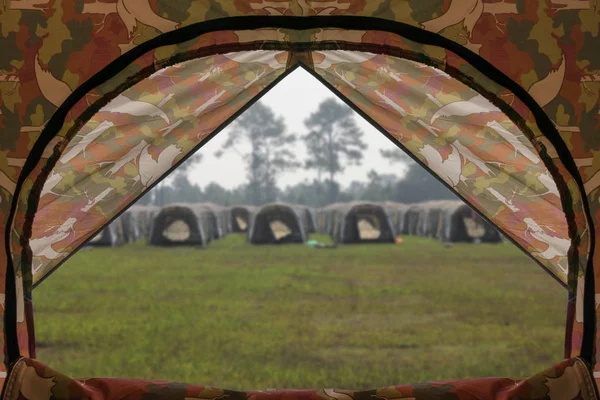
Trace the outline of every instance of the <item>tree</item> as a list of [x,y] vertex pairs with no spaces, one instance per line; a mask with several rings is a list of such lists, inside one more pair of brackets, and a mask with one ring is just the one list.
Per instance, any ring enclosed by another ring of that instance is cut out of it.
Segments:
[[226,141],[220,150],[215,155],[219,158],[226,149],[234,149],[235,145],[244,142],[249,145],[250,149],[247,153],[241,153],[247,166],[248,189],[250,193],[250,202],[255,205],[275,201],[278,193],[277,186],[277,180],[282,173],[293,170],[300,165],[297,161],[292,146],[296,141],[296,136],[288,132],[283,118],[275,115],[273,110],[259,101],[238,118],[232,128]]
[[204,201],[222,205],[231,205],[231,192],[221,186],[217,183],[211,182],[204,188],[204,192],[203,199]]
[[321,207],[328,204],[327,188],[325,188],[323,183],[317,180],[313,180],[312,182],[302,182],[292,186],[288,186],[281,194],[282,200],[290,203],[301,204],[313,207]]
[[199,186],[190,182],[188,175],[183,172],[178,171],[170,189],[167,203],[184,202],[189,202],[191,203],[200,202],[203,196],[202,191]]
[[305,164],[305,168],[316,170],[319,182],[323,173],[328,174],[328,201],[331,203],[335,202],[340,187],[335,180],[336,175],[342,172],[346,165],[360,165],[363,157],[362,151],[368,146],[362,140],[363,133],[358,127],[353,117],[353,111],[348,107],[339,103],[334,98],[329,98],[320,103],[318,110],[310,115],[304,122],[309,132],[304,138],[308,154]]
[[400,163],[407,164],[411,164],[415,162],[404,152],[398,148],[393,149],[379,149],[380,154],[383,158],[388,160],[391,164]]
[[360,198],[361,200],[374,201],[388,201],[394,199],[395,188],[398,181],[398,176],[391,174],[379,174],[372,169],[368,174],[369,181]]
[[351,200],[359,200],[363,198],[364,194],[367,189],[367,185],[363,182],[358,181],[354,180],[348,186],[344,192],[348,194],[351,198]]

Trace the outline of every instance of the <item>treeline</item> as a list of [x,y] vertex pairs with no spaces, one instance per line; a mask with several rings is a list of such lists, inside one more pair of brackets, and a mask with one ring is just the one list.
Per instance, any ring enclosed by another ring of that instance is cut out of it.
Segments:
[[[259,101],[235,121],[226,141],[215,156],[220,157],[226,152],[235,152],[243,159],[247,173],[245,182],[233,189],[227,189],[214,182],[202,187],[191,182],[188,176],[191,168],[202,161],[202,155],[197,153],[175,170],[172,185],[161,184],[144,196],[139,203],[161,205],[177,202],[211,202],[224,205],[243,204],[260,205],[276,201],[281,201],[319,207],[336,202],[343,202],[359,200],[372,201],[394,201],[408,203],[431,200],[456,199],[455,195],[426,171],[398,149],[380,151],[381,157],[389,161],[391,167],[395,164],[406,164],[408,172],[401,178],[393,174],[380,174],[371,170],[366,181],[355,181],[346,187],[341,187],[337,179],[348,166],[358,166],[362,164],[364,152],[367,148],[367,143],[363,141],[363,133],[355,123],[353,110],[331,98],[322,102],[316,111],[303,121],[309,133],[301,137],[289,132],[283,118],[276,116],[272,109]],[[311,181],[283,187],[279,181],[282,173],[291,172],[300,168],[315,172],[315,178]],[[301,144],[305,146],[307,154],[305,159],[299,160],[294,149]],[[245,144],[246,151],[239,151],[239,144]]]

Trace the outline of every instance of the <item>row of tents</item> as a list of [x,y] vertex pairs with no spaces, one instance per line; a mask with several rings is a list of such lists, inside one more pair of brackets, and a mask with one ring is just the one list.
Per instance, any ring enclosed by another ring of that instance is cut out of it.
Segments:
[[377,203],[365,202],[335,203],[319,209],[315,209],[301,205],[281,203],[268,204],[261,207],[247,206],[226,207],[210,203],[192,203],[171,204],[161,207],[133,205],[91,240],[88,245],[107,245],[114,246],[129,242],[144,240],[153,245],[165,246],[172,245],[185,245],[204,246],[231,233],[246,233],[249,244],[305,243],[311,233],[327,234],[338,244],[363,243],[395,243],[398,235],[408,235],[434,238],[443,242],[482,242],[493,243],[502,241],[502,236],[495,227],[485,221],[468,206],[459,201],[433,201],[414,204],[404,204],[392,202]]

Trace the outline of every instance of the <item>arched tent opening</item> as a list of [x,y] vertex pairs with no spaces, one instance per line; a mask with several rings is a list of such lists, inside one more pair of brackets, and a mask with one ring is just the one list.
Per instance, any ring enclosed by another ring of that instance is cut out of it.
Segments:
[[333,213],[335,220],[335,227],[333,231],[332,239],[338,243],[346,244],[355,243],[395,243],[396,234],[395,229],[384,207],[378,204],[372,203],[348,203],[336,206]]
[[231,208],[231,224],[233,233],[245,233],[248,231],[249,223],[251,219],[253,214],[257,211],[257,208],[253,206],[235,206]]
[[214,216],[205,209],[196,206],[192,204],[174,204],[165,206],[157,213],[152,222],[149,239],[149,245],[166,246],[205,246],[210,242],[210,237],[205,229],[210,228]]
[[252,244],[272,244],[295,243],[304,243],[307,238],[303,221],[303,210],[295,206],[281,203],[263,205],[256,214],[252,217],[248,232],[248,242]]
[[[300,63],[393,140],[420,161],[569,289],[566,349],[567,360],[534,379],[517,383],[511,379],[469,383],[480,388],[481,397],[533,398],[538,392],[554,398],[551,382],[558,382],[586,400],[597,397],[590,369],[596,365],[596,297],[600,289],[594,278],[596,229],[600,193],[595,157],[598,150],[597,119],[600,103],[589,83],[598,81],[597,29],[600,17],[592,3],[583,1],[479,2],[469,8],[458,2],[325,2],[273,2],[245,1],[230,3],[217,0],[203,7],[157,2],[140,8],[111,3],[48,2],[41,5],[9,0],[0,16],[9,51],[5,52],[1,81],[12,84],[10,104],[3,100],[1,122],[7,133],[0,147],[7,161],[0,166],[6,283],[4,326],[5,362],[1,375],[18,365],[32,373],[13,374],[10,398],[20,396],[19,389],[47,382],[36,375],[45,367],[30,367],[33,346],[31,290],[193,150]],[[120,385],[116,381],[88,380],[83,384],[70,381],[61,386],[81,390],[75,396],[92,397],[95,385]],[[78,42],[65,45],[65,29],[52,29],[50,21],[59,21]],[[460,396],[462,383],[449,384],[448,394]],[[141,38],[133,31],[141,25],[152,25]],[[110,29],[87,29],[110,20]],[[103,55],[83,64],[93,53]]]

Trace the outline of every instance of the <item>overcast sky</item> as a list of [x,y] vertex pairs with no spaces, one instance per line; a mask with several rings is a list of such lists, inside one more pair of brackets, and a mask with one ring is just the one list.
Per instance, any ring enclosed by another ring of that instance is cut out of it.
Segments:
[[[307,133],[303,122],[312,112],[316,111],[319,103],[326,98],[336,96],[302,68],[298,68],[262,98],[261,101],[272,108],[276,114],[284,117],[289,132],[293,132],[301,136]],[[203,160],[195,169],[191,170],[189,176],[191,181],[203,187],[211,182],[216,182],[227,188],[232,188],[241,184],[247,178],[243,162],[240,156],[233,151],[226,151],[221,158],[216,158],[214,154],[221,146],[227,138],[229,130],[226,128],[198,151],[203,153]],[[344,174],[338,177],[338,181],[344,186],[355,180],[366,180],[367,172],[373,169],[379,173],[396,173],[400,176],[404,170],[401,165],[391,165],[380,157],[379,148],[394,148],[392,143],[384,136],[356,113],[355,118],[359,126],[364,132],[364,141],[368,143],[368,149],[364,152],[363,166],[347,168]],[[317,174],[313,171],[299,170],[282,175],[277,184],[283,188],[307,180],[311,181]],[[300,142],[296,146],[298,158],[302,161],[306,155],[304,144]],[[244,147],[237,147],[243,151]]]

